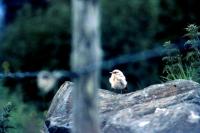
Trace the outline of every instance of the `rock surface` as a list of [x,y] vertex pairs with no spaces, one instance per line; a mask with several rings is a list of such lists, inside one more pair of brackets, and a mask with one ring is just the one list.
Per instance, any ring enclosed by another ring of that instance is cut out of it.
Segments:
[[[187,80],[176,80],[161,84],[153,85],[138,91],[125,94],[118,94],[105,90],[99,89],[98,96],[99,100],[99,108],[101,123],[101,129],[103,133],[200,133],[200,85],[195,82]],[[72,126],[72,100],[71,92],[73,88],[73,83],[69,82],[65,82],[60,88],[54,97],[51,105],[48,111],[44,126],[43,133],[69,133]]]

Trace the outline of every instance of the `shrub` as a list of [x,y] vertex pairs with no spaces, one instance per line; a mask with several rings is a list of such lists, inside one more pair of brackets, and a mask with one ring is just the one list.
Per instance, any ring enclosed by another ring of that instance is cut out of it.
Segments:
[[[43,116],[41,112],[37,111],[33,105],[29,103],[30,104],[26,104],[22,101],[21,94],[20,92],[14,92],[12,93],[8,91],[9,90],[1,85],[0,86],[0,93],[1,91],[0,98],[0,108],[4,107],[3,108],[2,112],[1,110],[0,127],[1,133],[3,133],[7,131],[14,133],[38,133],[42,126],[42,120]],[[7,103],[9,101],[13,104],[11,105],[9,102],[7,105]],[[14,107],[12,106],[13,105],[14,105]]]
[[200,81],[199,76],[199,72],[200,55],[199,46],[200,42],[198,36],[199,36],[198,27],[192,23],[185,28],[187,33],[186,35],[188,38],[184,45],[179,47],[183,47],[184,51],[180,51],[178,47],[177,47],[173,44],[170,41],[165,43],[164,46],[167,50],[167,56],[163,57],[163,61],[165,66],[163,72],[166,75],[162,78],[166,80],[184,79],[193,80],[198,82]]
[[11,115],[10,114],[13,109],[14,105],[13,107],[12,103],[8,102],[10,103],[8,103],[5,105],[0,113],[0,133],[5,133],[9,130],[7,129],[13,128],[9,123],[9,119]]

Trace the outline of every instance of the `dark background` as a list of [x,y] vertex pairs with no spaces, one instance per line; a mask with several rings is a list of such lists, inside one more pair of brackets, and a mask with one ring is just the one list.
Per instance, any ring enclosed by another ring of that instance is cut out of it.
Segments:
[[[0,53],[0,64],[8,62],[8,72],[35,72],[43,70],[65,70],[70,71],[71,34],[71,2],[68,0],[3,0],[1,5],[4,12],[4,16],[2,20],[1,32]],[[150,49],[162,46],[165,41],[171,40],[178,45],[184,42],[185,27],[189,24],[194,24],[199,25],[200,21],[200,14],[199,10],[200,2],[199,0],[117,0],[113,1],[105,0],[101,0],[101,36],[103,55],[103,60],[109,60],[124,54],[135,54],[140,52],[144,52]],[[108,73],[114,69],[119,69],[123,71],[127,78],[129,91],[134,91],[145,87],[152,84],[164,82],[161,78],[163,67],[162,56],[158,56],[153,58],[141,60],[135,63],[127,63],[117,65],[113,63],[111,68],[102,68],[101,88],[106,89],[111,89],[108,80],[110,74]],[[36,77],[28,78],[5,78],[1,80],[3,86],[7,86],[12,93],[19,91],[22,95],[22,101],[29,104],[33,104],[38,110],[42,111],[46,110],[54,94],[58,87],[49,93],[41,96],[36,84]],[[63,80],[72,80],[70,76]],[[0,69],[3,73],[5,68],[1,67]]]
[[[43,70],[70,70],[70,64],[71,32],[71,4],[69,0],[4,0],[2,4],[4,5],[4,12],[3,29],[1,35],[0,55],[1,59],[1,64],[5,61],[9,63],[9,72],[15,72],[19,71],[24,72],[33,72]],[[198,0],[188,1],[190,0],[167,0],[163,1],[159,0],[128,0],[130,1],[118,0],[112,2],[105,0],[101,0],[101,34],[103,54],[103,59],[106,60],[114,58],[124,54],[133,54],[161,46],[165,41],[172,40],[178,44],[183,41],[185,32],[184,29],[188,24],[194,23],[198,25],[200,16],[198,10],[200,3]],[[162,65],[161,56],[158,57],[142,60],[135,63],[129,63],[117,65],[113,64],[112,68],[102,69],[102,75],[101,86],[105,89],[110,89],[109,82],[108,84],[109,73],[107,73],[113,69],[121,69],[125,74],[129,83],[129,91],[134,91],[155,83],[161,82],[160,76],[162,75]],[[8,79],[13,81],[6,84],[6,85],[14,87],[17,83],[21,85],[24,93],[31,93],[30,97],[26,100],[32,100],[37,94],[35,90],[35,78],[31,79]],[[69,76],[66,80],[70,80]]]

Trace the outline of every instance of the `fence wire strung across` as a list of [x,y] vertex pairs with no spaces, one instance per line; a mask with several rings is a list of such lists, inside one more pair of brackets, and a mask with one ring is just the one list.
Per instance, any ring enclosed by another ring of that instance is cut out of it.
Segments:
[[[80,68],[80,70],[79,72],[65,71],[67,70],[63,71],[61,70],[63,77],[72,78],[74,78],[81,74],[86,74],[89,72],[94,71],[97,67],[101,67],[101,69],[108,70],[110,70],[113,66],[118,65],[129,63],[135,63],[143,60],[152,58],[159,57],[165,54],[166,52],[166,48],[162,47],[156,47],[156,48],[140,52],[136,53],[125,54],[108,60],[103,61],[101,64],[90,64],[85,68]],[[38,72],[18,72],[10,73],[12,72],[5,73],[1,72],[0,75],[0,79],[7,78],[24,78],[37,77],[37,76],[40,71],[36,71]],[[55,70],[58,71],[60,70]]]

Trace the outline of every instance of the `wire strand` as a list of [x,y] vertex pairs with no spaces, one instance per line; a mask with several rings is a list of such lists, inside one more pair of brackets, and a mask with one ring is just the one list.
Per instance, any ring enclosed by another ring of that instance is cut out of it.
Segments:
[[[148,50],[136,53],[125,54],[112,59],[106,60],[101,63],[95,64],[90,64],[86,67],[84,68],[80,68],[80,71],[78,72],[69,71],[65,70],[65,71],[60,70],[63,74],[63,77],[74,78],[80,75],[90,73],[88,72],[94,71],[99,67],[102,69],[111,69],[113,66],[118,65],[129,63],[135,63],[143,60],[152,58],[157,57],[159,57],[165,54],[167,49],[163,47],[159,46],[161,47],[158,47]],[[25,78],[36,77],[40,71],[36,71],[38,72],[18,72],[10,73],[12,72],[6,73],[0,73],[0,79],[7,78]],[[59,70],[55,70],[58,71],[60,71]]]

